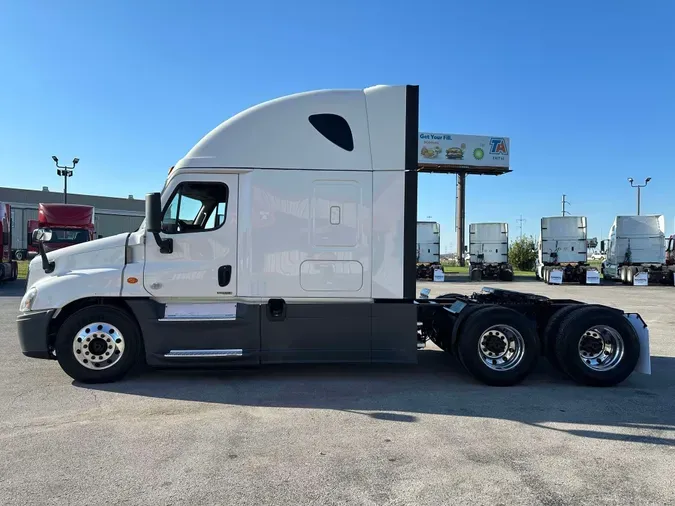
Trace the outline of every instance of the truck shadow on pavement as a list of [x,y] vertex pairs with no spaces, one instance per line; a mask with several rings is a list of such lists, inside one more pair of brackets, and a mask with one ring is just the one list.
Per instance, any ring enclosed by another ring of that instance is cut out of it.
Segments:
[[453,357],[441,351],[426,350],[420,353],[418,364],[409,366],[351,365],[290,365],[224,370],[145,370],[119,383],[95,385],[74,384],[81,388],[156,398],[253,407],[329,409],[353,413],[379,420],[407,423],[419,422],[421,415],[442,415],[507,420],[582,437],[620,441],[675,446],[675,358],[652,356],[652,376],[634,374],[619,386],[610,388],[592,388],[574,384],[542,359],[536,371],[521,385],[503,388],[486,386],[473,380]]

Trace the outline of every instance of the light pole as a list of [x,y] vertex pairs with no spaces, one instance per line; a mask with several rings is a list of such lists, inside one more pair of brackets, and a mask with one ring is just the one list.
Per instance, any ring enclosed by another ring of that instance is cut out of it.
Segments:
[[640,215],[641,193],[641,188],[645,188],[651,179],[650,177],[647,177],[644,184],[643,185],[635,184],[633,178],[628,178],[628,180],[631,185],[631,187],[633,187],[637,188],[637,215]]
[[73,159],[72,166],[60,166],[58,163],[58,159],[56,156],[52,156],[52,160],[56,163],[57,171],[58,176],[64,177],[64,203],[67,203],[67,178],[73,176],[73,170],[79,161],[77,157]]
[[562,197],[562,216],[564,216],[567,214],[565,213],[570,214],[569,211],[566,211],[566,205],[572,205],[567,201],[566,200],[566,194],[563,194]]

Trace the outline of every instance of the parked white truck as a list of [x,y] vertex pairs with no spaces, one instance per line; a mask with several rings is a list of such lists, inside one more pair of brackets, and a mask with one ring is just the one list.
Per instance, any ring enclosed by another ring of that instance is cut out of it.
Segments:
[[434,269],[441,269],[440,258],[440,224],[436,222],[426,221],[417,221],[417,279],[433,279]]
[[642,272],[647,273],[648,283],[665,283],[673,285],[673,276],[675,268],[667,259],[666,250],[665,225],[663,215],[640,215],[638,216],[616,216],[609,232],[608,239],[601,242],[601,249],[606,256],[602,264],[601,270],[604,278],[621,280],[625,284],[634,284],[636,274]]
[[485,383],[504,386],[519,382],[532,370],[543,349],[577,382],[596,385],[615,385],[634,371],[649,372],[648,328],[638,315],[611,308],[508,291],[488,290],[471,296],[450,294],[430,300],[426,291],[416,298],[416,245],[418,154],[418,86],[378,86],[360,90],[325,90],[292,95],[260,104],[232,117],[206,135],[169,172],[161,192],[146,196],[146,219],[136,232],[126,233],[47,252],[40,241],[48,240],[51,230],[40,228],[33,233],[40,253],[32,262],[17,324],[22,353],[30,357],[56,360],[67,374],[81,382],[118,381],[140,360],[152,366],[223,366],[309,362],[416,362],[418,350],[428,340],[459,356],[465,369]]
[[508,223],[474,223],[469,226],[470,279],[476,281],[486,278],[496,278],[503,281],[513,281],[513,267],[508,263]]
[[599,282],[599,275],[598,270],[587,263],[588,242],[587,237],[587,217],[579,216],[542,217],[538,246],[538,254],[535,266],[537,279],[541,279],[548,283],[554,282],[554,272],[558,271],[562,276],[557,278],[561,282],[577,282],[582,284]]

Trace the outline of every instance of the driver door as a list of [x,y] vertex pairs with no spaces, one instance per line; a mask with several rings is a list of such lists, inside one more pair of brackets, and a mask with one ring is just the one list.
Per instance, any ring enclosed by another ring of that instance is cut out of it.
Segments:
[[175,177],[163,192],[163,212],[161,237],[173,239],[173,252],[162,254],[153,236],[148,233],[145,244],[144,288],[156,298],[175,300],[184,299],[207,301],[230,299],[237,295],[237,214],[238,174],[191,174]]

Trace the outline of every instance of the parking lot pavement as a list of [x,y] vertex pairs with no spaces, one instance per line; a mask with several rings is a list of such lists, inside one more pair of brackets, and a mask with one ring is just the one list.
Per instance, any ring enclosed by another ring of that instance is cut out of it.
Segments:
[[[675,346],[671,329],[675,321],[675,288],[606,286],[548,287],[534,281],[494,284],[511,289],[608,304],[640,312],[651,327],[653,376],[634,375],[617,388],[600,389],[577,386],[550,369],[544,361],[522,385],[506,388],[489,388],[468,378],[452,357],[434,348],[421,351],[419,366],[287,366],[228,371],[145,371],[117,384],[90,386],[73,383],[54,362],[26,359],[19,352],[14,321],[22,289],[0,289],[0,504],[289,504],[571,504],[665,504],[675,502]],[[443,292],[471,293],[482,285],[465,283],[429,284],[435,296]]]

